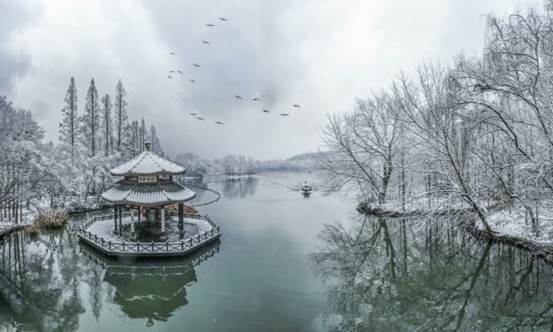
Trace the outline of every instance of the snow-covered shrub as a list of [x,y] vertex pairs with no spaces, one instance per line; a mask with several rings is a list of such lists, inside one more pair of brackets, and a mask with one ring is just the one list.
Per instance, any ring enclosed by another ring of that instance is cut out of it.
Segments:
[[48,211],[43,211],[38,214],[35,218],[33,222],[35,226],[41,229],[57,229],[63,227],[67,223],[68,219],[68,215],[65,211],[59,210],[56,211],[52,210],[46,210]]

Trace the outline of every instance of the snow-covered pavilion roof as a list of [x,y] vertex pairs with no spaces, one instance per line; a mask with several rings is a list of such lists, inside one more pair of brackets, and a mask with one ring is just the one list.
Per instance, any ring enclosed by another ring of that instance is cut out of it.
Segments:
[[113,203],[121,204],[140,205],[158,205],[185,202],[194,198],[197,194],[187,188],[172,182],[162,183],[131,183],[124,181],[120,181],[113,187],[102,194],[102,198]]
[[115,176],[138,175],[147,175],[170,174],[175,175],[184,173],[186,168],[173,162],[163,158],[152,151],[148,150],[145,150],[137,156],[130,160],[112,169],[110,173]]

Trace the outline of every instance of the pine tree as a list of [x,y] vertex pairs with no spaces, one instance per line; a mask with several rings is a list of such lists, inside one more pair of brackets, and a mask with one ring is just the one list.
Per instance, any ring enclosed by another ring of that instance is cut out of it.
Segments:
[[104,151],[106,158],[110,153],[111,147],[113,146],[112,119],[111,120],[112,114],[112,105],[110,96],[107,93],[101,100],[102,104],[101,131],[101,135]]
[[146,141],[147,133],[146,126],[144,118],[142,118],[140,126],[139,135],[139,151],[144,151],[144,146]]
[[130,140],[130,144],[129,145],[132,155],[135,156],[139,153],[140,149],[139,142],[139,128],[138,121],[135,120],[131,122],[130,128],[130,132],[131,132],[129,136]]
[[125,134],[123,144],[124,142],[124,147],[122,147],[122,154],[127,158],[129,158],[135,156],[133,137],[133,125],[132,123],[128,123],[126,128],[125,130]]
[[116,92],[114,104],[115,110],[115,138],[117,151],[121,152],[124,148],[126,137],[129,133],[125,131],[128,129],[128,118],[126,108],[127,103],[125,99],[126,95],[126,91],[123,86],[122,81],[121,83],[120,79],[116,87]]
[[94,79],[92,79],[88,90],[86,99],[85,112],[81,118],[82,137],[83,143],[87,148],[91,157],[95,156],[98,148],[99,134],[99,129],[100,125],[99,120],[100,107],[98,97],[98,93],[95,84]]
[[74,77],[71,77],[68,89],[65,98],[65,105],[62,111],[62,121],[59,126],[59,139],[64,150],[70,153],[72,161],[74,160],[77,148],[78,140],[78,116],[77,95],[77,91]]
[[161,146],[161,144],[159,138],[158,138],[156,129],[154,125],[152,125],[150,129],[150,143],[151,141],[152,150],[162,156],[164,155],[164,152]]

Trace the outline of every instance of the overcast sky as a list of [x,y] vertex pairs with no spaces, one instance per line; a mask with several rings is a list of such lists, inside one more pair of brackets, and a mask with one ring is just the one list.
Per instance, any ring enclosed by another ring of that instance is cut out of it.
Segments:
[[[536,2],[517,0],[347,0],[198,0],[188,1],[174,0],[150,1],[0,0],[0,95],[6,95],[18,105],[31,109],[46,130],[48,138],[56,139],[66,89],[71,75],[76,78],[81,112],[90,79],[94,76],[100,94],[113,94],[118,79],[122,80],[128,92],[128,111],[131,118],[144,118],[155,125],[163,145],[170,154],[191,151],[209,157],[218,157],[228,153],[243,154],[265,159],[284,158],[298,153],[316,151],[320,146],[320,132],[328,113],[349,111],[355,98],[368,96],[374,90],[385,88],[399,71],[411,72],[423,59],[448,61],[461,51],[470,55],[477,54],[482,48],[485,14],[492,12],[502,15]],[[168,80],[167,71],[181,69],[185,74]],[[189,112],[200,112],[208,121],[199,121],[189,116]],[[217,20],[221,16],[229,18],[225,24]],[[289,118],[279,117],[278,113],[291,113]],[[239,102],[233,98],[237,94],[245,98]],[[302,109],[291,109],[294,103],[300,104]],[[226,125],[218,126],[212,121],[222,121]],[[270,114],[261,113],[263,108],[270,109]],[[201,64],[202,68],[194,69],[193,63]],[[249,101],[255,97],[261,98],[260,102]],[[214,28],[205,27],[207,23],[215,24]],[[209,41],[210,45],[201,44],[203,39]]]

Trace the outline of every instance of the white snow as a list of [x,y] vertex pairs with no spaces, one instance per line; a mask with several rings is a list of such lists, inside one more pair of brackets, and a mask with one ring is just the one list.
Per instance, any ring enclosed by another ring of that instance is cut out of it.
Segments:
[[[538,223],[539,234],[537,234],[533,231],[533,227],[529,217],[525,217],[525,211],[521,208],[509,210],[509,209],[499,211],[488,216],[487,220],[493,230],[499,233],[528,239],[541,244],[553,245],[553,210],[544,208],[539,210]],[[477,221],[477,227],[483,228],[482,223]]]
[[196,193],[186,188],[175,183],[167,184],[137,184],[133,186],[124,183],[120,183],[103,193],[101,197],[111,202],[142,204],[153,204],[172,203],[188,201],[196,196]]
[[175,163],[161,157],[152,151],[146,150],[134,158],[114,168],[110,172],[111,174],[116,176],[131,175],[141,175],[164,174],[173,174],[175,175],[185,173],[185,168]]
[[[114,221],[109,216],[104,219],[98,221],[89,226],[86,230],[102,238],[106,241],[117,242],[129,242],[129,240],[125,238],[113,233],[114,225]],[[184,229],[187,237],[183,239],[185,241],[189,238],[193,237],[200,233],[210,231],[214,228],[206,221],[201,219],[184,218]],[[124,225],[130,225],[130,217],[124,217],[122,221]],[[165,222],[176,222],[176,220],[169,220]]]

